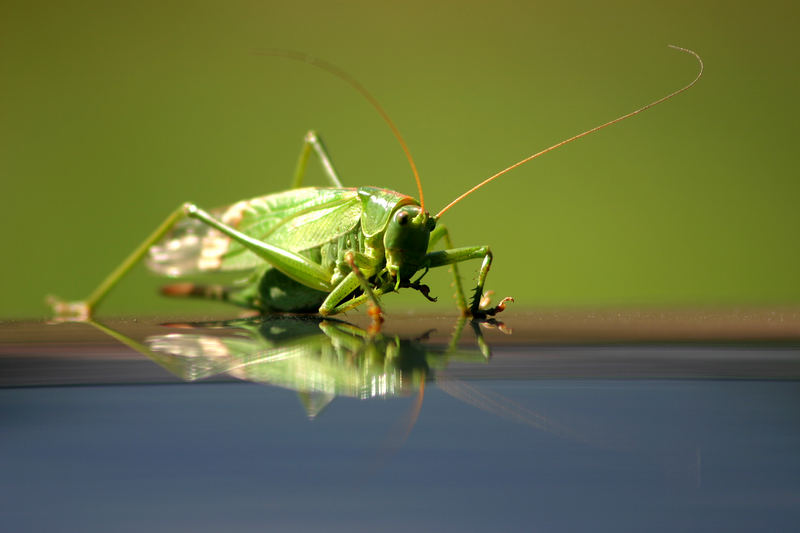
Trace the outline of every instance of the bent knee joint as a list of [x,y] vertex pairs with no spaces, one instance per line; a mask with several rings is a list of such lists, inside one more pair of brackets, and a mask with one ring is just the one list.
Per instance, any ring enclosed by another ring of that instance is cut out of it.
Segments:
[[199,210],[198,206],[193,203],[189,202],[182,203],[182,209],[184,214],[189,217],[193,217],[197,214]]

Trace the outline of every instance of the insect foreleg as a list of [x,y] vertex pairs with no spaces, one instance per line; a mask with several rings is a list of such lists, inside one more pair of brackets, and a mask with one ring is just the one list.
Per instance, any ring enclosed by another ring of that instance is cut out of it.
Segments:
[[426,256],[427,265],[432,268],[447,265],[451,265],[473,259],[483,259],[473,297],[467,312],[474,318],[485,318],[496,314],[504,309],[504,304],[509,298],[504,299],[495,308],[485,309],[482,304],[485,282],[492,263],[492,253],[488,246],[469,247],[430,252]]
[[[462,314],[466,314],[468,310],[460,275],[456,263],[452,263],[451,268],[454,279],[454,287],[456,291],[455,296],[457,305]],[[443,238],[448,249],[453,249],[454,247],[447,227],[443,225],[437,225],[435,229],[431,232],[428,249],[429,254],[433,249],[434,245]]]
[[208,213],[193,204],[185,204],[183,208],[187,216],[198,219],[231,238],[242,245],[297,282],[314,289],[326,292],[331,291],[330,273],[320,265],[301,255],[295,253],[258,240],[248,236],[231,227],[216,220]]
[[148,237],[113,271],[106,278],[85,300],[76,302],[65,302],[53,297],[48,297],[48,302],[54,312],[56,320],[85,320],[90,317],[94,309],[105,297],[110,291],[131,269],[147,252],[149,248],[161,240],[174,225],[185,216],[184,206],[181,206],[168,216],[156,230]]
[[319,136],[314,130],[310,130],[306,134],[303,141],[303,145],[296,167],[293,181],[292,188],[300,188],[304,177],[309,157],[312,149],[315,151],[318,156],[324,172],[334,187],[341,188],[343,186],[333,165],[330,157],[324,144]]

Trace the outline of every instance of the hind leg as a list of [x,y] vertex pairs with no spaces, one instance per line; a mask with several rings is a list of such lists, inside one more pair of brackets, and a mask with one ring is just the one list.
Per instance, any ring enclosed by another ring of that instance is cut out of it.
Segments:
[[318,134],[314,130],[310,130],[305,136],[303,142],[303,146],[297,164],[292,184],[292,188],[300,188],[304,177],[308,160],[312,150],[317,154],[323,169],[332,186],[339,188],[343,187],[325,146]]
[[85,300],[70,302],[63,301],[53,296],[48,296],[47,301],[54,313],[54,321],[84,321],[91,317],[93,311],[107,295],[114,286],[138,263],[151,247],[160,240],[179,221],[185,216],[184,206],[181,206],[168,216],[160,226],[148,237],[113,271],[103,281]]

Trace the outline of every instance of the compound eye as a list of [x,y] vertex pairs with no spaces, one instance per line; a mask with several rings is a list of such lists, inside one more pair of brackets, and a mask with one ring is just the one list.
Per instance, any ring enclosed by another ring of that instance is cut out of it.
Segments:
[[396,220],[399,225],[403,225],[407,224],[409,220],[409,216],[408,212],[404,211],[400,211],[396,216]]

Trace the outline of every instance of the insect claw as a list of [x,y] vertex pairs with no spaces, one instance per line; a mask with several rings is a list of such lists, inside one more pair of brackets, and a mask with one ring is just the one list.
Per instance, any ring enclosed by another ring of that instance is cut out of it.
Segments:
[[429,286],[417,283],[411,287],[421,292],[425,298],[429,301],[434,302],[438,301],[438,297],[433,297],[429,295],[430,291]]
[[430,293],[430,287],[424,284],[420,284],[419,279],[414,282],[402,282],[399,286],[402,288],[411,288],[418,291],[429,301],[434,302],[438,301],[438,297],[431,297],[429,293]]
[[498,304],[494,309],[496,311],[493,314],[499,313],[505,309],[505,304],[508,302],[514,302],[514,298],[512,297],[504,297]]
[[504,310],[507,302],[512,302],[515,300],[511,297],[505,297],[494,307],[489,307],[490,303],[490,297],[493,291],[488,291],[477,301],[479,302],[477,306],[474,305],[475,299],[473,299],[473,306],[470,310],[469,314],[475,319],[479,320],[494,316]]

